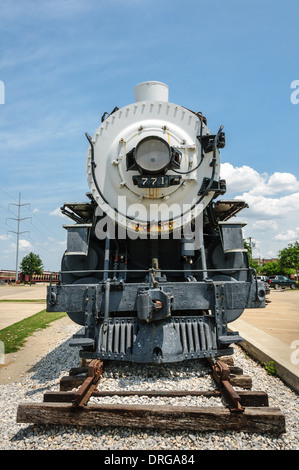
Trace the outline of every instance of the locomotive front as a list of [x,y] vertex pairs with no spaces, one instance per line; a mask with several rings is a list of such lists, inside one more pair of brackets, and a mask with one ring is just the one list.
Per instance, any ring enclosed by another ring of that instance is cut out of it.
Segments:
[[86,134],[89,144],[86,161],[86,172],[90,190],[87,203],[64,203],[61,211],[75,222],[64,226],[67,231],[67,248],[63,257],[59,283],[48,287],[47,311],[66,311],[73,321],[84,327],[83,333],[74,336],[70,346],[79,346],[81,358],[130,361],[140,363],[159,363],[220,356],[233,353],[232,345],[243,340],[237,332],[229,332],[226,325],[238,318],[245,308],[265,307],[265,288],[249,267],[247,253],[243,246],[242,223],[233,220],[233,216],[246,206],[244,201],[216,199],[226,191],[225,181],[220,178],[219,149],[225,146],[225,135],[221,126],[215,134],[210,133],[204,116],[168,101],[168,87],[160,82],[145,82],[135,86],[135,102],[120,109],[116,108],[107,116],[103,115],[101,124],[92,138]]

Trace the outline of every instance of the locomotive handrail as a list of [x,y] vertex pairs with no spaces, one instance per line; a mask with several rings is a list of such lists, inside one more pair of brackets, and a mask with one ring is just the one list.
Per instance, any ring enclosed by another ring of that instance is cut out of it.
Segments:
[[[174,270],[158,268],[158,269],[153,268],[145,269],[116,269],[110,268],[112,269],[92,270],[93,273],[120,272],[128,272],[126,273],[135,272],[139,273],[158,272],[168,272],[172,273],[179,272],[185,272],[185,269],[176,269]],[[247,271],[251,271],[252,268],[228,268],[224,269],[221,269],[221,272]],[[60,271],[61,274],[88,273],[92,271],[90,270],[82,270],[64,271]],[[204,269],[192,269],[192,272],[202,272],[206,271],[211,272],[218,272],[219,274],[220,269],[211,269],[208,268]]]

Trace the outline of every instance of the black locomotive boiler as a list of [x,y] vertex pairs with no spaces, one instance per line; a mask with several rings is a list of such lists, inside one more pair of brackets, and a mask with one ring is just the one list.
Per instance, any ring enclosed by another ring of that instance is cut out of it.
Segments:
[[226,191],[226,183],[220,176],[220,149],[226,145],[222,125],[214,135],[208,130],[206,118],[202,115],[168,101],[168,87],[160,82],[145,82],[135,86],[135,103],[103,115],[100,125],[92,138],[87,134],[88,144],[86,171],[89,188],[86,203],[65,203],[61,209],[72,221],[64,226],[67,231],[67,247],[62,260],[59,284],[48,286],[47,311],[65,311],[73,321],[83,326],[83,333],[72,337],[71,346],[80,347],[80,358],[129,361],[139,363],[165,363],[233,354],[233,344],[243,341],[237,332],[228,331],[228,324],[238,318],[246,308],[265,307],[265,287],[249,267],[247,252],[244,248],[242,231],[243,223],[233,217],[247,205],[244,201],[220,199]]

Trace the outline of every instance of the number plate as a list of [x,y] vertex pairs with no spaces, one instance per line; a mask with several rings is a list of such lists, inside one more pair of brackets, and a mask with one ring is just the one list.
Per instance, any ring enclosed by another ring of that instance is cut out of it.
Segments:
[[168,187],[169,185],[169,178],[167,175],[163,176],[138,176],[137,183],[138,187],[141,188],[157,188]]
[[157,176],[149,175],[134,175],[133,177],[133,181],[134,185],[136,185],[140,188],[162,188],[171,186],[175,185],[179,185],[181,180],[181,176],[173,175],[155,175]]

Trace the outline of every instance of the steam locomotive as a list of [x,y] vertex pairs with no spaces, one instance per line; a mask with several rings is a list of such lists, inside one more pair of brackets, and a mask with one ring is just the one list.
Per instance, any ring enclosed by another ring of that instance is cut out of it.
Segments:
[[248,205],[244,201],[219,199],[226,191],[226,183],[220,176],[220,151],[226,144],[222,125],[214,135],[207,126],[207,121],[203,114],[169,102],[167,85],[160,82],[145,82],[135,86],[135,101],[129,105],[103,114],[100,125],[92,138],[87,133],[88,147],[86,162],[86,171],[89,188],[86,203],[65,203],[60,210],[73,221],[63,226],[67,231],[67,247],[62,260],[59,283],[48,287],[47,311],[66,311],[71,320],[84,327],[70,342],[71,346],[80,347],[80,358],[125,361],[140,363],[166,363],[233,354],[233,345],[242,341],[238,332],[229,331],[227,325],[237,319],[245,308],[265,307],[265,288],[249,265],[242,233],[243,224],[233,217]]

